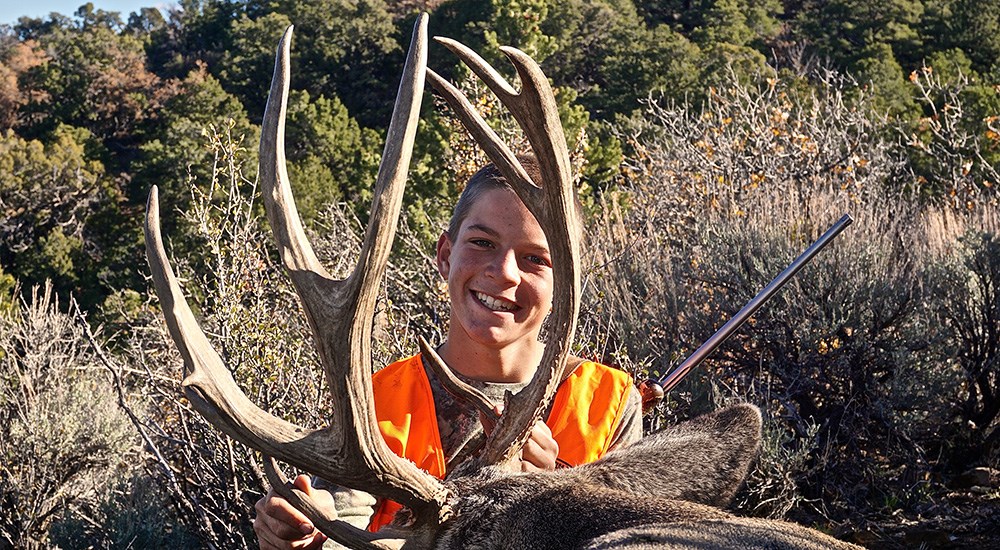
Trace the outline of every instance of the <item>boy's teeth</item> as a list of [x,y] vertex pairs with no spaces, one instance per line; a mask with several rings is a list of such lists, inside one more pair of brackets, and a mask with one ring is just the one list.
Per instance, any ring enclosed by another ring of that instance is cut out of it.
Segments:
[[476,292],[476,298],[488,308],[495,311],[514,311],[515,306],[505,301],[499,300],[483,293]]

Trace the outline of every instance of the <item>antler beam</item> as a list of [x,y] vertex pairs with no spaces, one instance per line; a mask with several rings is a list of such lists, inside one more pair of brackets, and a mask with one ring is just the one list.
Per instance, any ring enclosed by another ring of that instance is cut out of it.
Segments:
[[272,84],[262,126],[260,149],[260,176],[266,210],[281,257],[306,312],[333,396],[331,427],[320,430],[305,429],[282,420],[260,409],[239,389],[218,353],[213,349],[188,306],[167,259],[160,236],[157,190],[152,188],[147,206],[146,233],[147,256],[171,336],[185,360],[184,392],[198,411],[216,427],[252,448],[334,482],[391,498],[410,507],[419,520],[437,523],[447,517],[447,491],[437,479],[391,452],[377,428],[371,384],[371,330],[377,296],[396,229],[418,119],[426,61],[426,15],[416,21],[375,187],[375,198],[358,266],[346,280],[334,280],[321,265],[306,238],[294,204],[285,164],[284,127],[289,84],[291,27],[284,34],[279,45]]
[[333,280],[321,266],[304,234],[295,208],[284,160],[284,125],[289,75],[290,28],[282,39],[263,124],[260,151],[260,173],[264,202],[280,254],[305,310],[334,398],[333,423],[353,435],[341,441],[347,471],[330,480],[387,496],[413,508],[419,515],[428,509],[439,510],[444,498],[442,486],[433,477],[392,453],[384,442],[376,424],[371,381],[371,331],[378,290],[384,274],[401,207],[403,192],[417,124],[426,63],[426,16],[421,16],[415,24],[414,34],[390,125],[374,192],[375,196],[358,265],[346,280]]

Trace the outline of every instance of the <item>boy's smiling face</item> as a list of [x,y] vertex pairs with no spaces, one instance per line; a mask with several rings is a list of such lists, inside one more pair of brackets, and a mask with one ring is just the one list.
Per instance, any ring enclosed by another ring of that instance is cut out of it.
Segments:
[[437,262],[440,273],[447,280],[451,304],[451,327],[449,331],[449,342],[454,338],[496,349],[519,344],[534,345],[542,324],[551,307],[553,287],[551,259],[546,238],[540,226],[513,191],[506,189],[491,189],[478,198],[451,239],[444,233],[438,241]]

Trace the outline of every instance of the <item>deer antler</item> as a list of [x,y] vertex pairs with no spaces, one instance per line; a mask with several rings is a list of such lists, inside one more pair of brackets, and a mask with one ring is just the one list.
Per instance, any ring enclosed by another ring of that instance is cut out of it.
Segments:
[[[391,452],[377,428],[371,383],[371,330],[378,290],[384,273],[401,206],[404,186],[418,118],[426,61],[426,15],[417,19],[376,183],[374,203],[358,265],[346,280],[334,280],[321,266],[303,232],[292,197],[284,158],[284,124],[289,83],[289,56],[292,27],[286,31],[279,44],[273,80],[263,122],[260,149],[260,176],[266,210],[281,256],[305,310],[330,387],[334,403],[331,426],[321,430],[306,429],[277,418],[255,406],[237,386],[230,373],[198,325],[181,292],[165,254],[159,232],[157,189],[152,188],[147,206],[146,235],[147,256],[171,336],[181,352],[185,366],[184,392],[198,411],[216,427],[245,444],[275,458],[345,486],[361,489],[398,501],[411,509],[419,522],[439,523],[447,517],[447,489],[434,477]],[[334,521],[327,534],[339,542],[356,544],[374,539],[345,523]]]
[[461,467],[461,471],[475,470],[485,465],[507,463],[525,443],[536,420],[541,418],[563,375],[577,320],[580,290],[579,245],[580,222],[576,212],[568,150],[551,87],[538,65],[526,54],[514,48],[501,48],[515,67],[522,83],[522,90],[518,93],[494,69],[472,50],[454,40],[436,37],[478,75],[510,111],[525,133],[539,164],[542,181],[533,182],[513,153],[479,115],[465,96],[452,85],[431,70],[426,71],[430,82],[445,99],[534,216],[546,235],[552,257],[554,288],[550,335],[539,367],[530,385],[515,396],[507,396],[503,415],[488,440],[482,454]]

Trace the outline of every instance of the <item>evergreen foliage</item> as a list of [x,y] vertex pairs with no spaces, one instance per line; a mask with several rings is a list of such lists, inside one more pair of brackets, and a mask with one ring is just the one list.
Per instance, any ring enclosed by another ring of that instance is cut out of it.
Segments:
[[[133,225],[151,185],[160,185],[167,210],[186,207],[188,180],[207,181],[209,153],[199,140],[206,127],[235,124],[236,132],[252,144],[270,79],[275,39],[290,22],[299,27],[293,52],[293,100],[290,112],[290,164],[304,216],[313,220],[332,200],[364,205],[397,81],[395,72],[413,15],[405,5],[376,0],[260,1],[185,0],[165,12],[149,8],[127,16],[83,5],[75,14],[23,19],[0,36],[0,120],[12,138],[56,142],[67,126],[90,132],[82,162],[100,163],[103,215],[101,225],[85,235],[73,227],[31,238],[35,250],[15,266],[11,247],[0,250],[7,271],[32,282],[49,275],[60,290],[87,288],[84,304],[96,303],[122,285],[136,286],[137,272],[119,273],[142,255]],[[793,72],[809,87],[809,71],[822,66],[851,74],[875,99],[873,109],[911,125],[919,141],[933,141],[922,120],[936,116],[908,76],[928,65],[961,85],[965,110],[959,122],[986,163],[997,161],[996,115],[1000,8],[985,0],[925,0],[801,2],[770,0],[703,0],[692,2],[453,0],[433,3],[432,30],[471,44],[504,71],[510,71],[496,45],[518,46],[538,59],[556,87],[570,136],[586,136],[584,169],[591,189],[614,187],[623,148],[609,130],[631,117],[642,117],[642,105],[650,96],[701,103],[733,73],[744,83],[771,76],[773,69]],[[450,138],[437,118],[448,115],[426,108],[408,204],[434,208],[456,186],[439,162]],[[911,156],[927,197],[941,197],[952,190],[936,183],[942,170],[917,150]],[[462,70],[435,48],[431,60],[441,73],[461,78]],[[88,267],[88,258],[102,258],[105,268]]]

